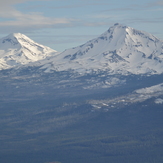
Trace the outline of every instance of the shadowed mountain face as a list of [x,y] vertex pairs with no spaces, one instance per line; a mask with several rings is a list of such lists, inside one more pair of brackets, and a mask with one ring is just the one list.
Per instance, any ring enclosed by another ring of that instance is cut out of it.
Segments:
[[21,34],[13,34],[0,40],[0,50],[1,63],[2,69],[0,72],[0,137],[1,144],[0,149],[0,162],[5,163],[101,163],[105,163],[109,162],[114,163],[151,163],[156,162],[161,163],[163,159],[163,88],[162,59],[162,41],[149,34],[118,24],[116,24],[98,38],[92,40],[81,46],[67,50],[59,54],[48,48],[38,44]]

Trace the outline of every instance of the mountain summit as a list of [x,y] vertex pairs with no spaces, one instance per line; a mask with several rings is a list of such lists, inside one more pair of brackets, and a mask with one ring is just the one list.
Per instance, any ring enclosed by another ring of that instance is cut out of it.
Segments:
[[141,31],[117,23],[111,27],[104,33],[98,37],[89,41],[83,45],[70,49],[66,50],[60,54],[52,58],[50,62],[43,66],[44,69],[62,71],[71,69],[77,72],[84,73],[88,73],[96,71],[106,71],[112,74],[118,73],[122,74],[126,74],[130,73],[135,74],[144,74],[148,73],[153,74],[158,74],[163,73],[163,41],[148,33]]
[[12,67],[26,64],[40,60],[41,60],[49,56],[55,55],[53,54],[57,52],[56,51],[51,49],[50,48],[37,43],[32,40],[26,36],[20,33],[15,33],[8,35],[8,36],[1,39],[0,40],[0,69],[5,69],[10,68]]

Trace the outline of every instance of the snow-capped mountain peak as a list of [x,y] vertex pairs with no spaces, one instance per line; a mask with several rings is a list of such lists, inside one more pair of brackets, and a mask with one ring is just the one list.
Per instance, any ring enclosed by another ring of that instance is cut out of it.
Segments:
[[82,45],[71,49],[66,50],[57,56],[52,59],[50,63],[43,66],[43,68],[47,68],[49,70],[55,70],[59,71],[72,69],[72,70],[83,73],[95,71],[106,71],[111,74],[119,73],[124,74],[132,73],[134,74],[157,73],[163,73],[163,42],[154,36],[146,32],[141,31],[116,23],[105,32],[98,37],[89,41]]
[[19,33],[12,33],[10,34],[2,39],[1,38],[1,43],[4,43],[0,45],[2,45],[3,48],[5,44],[6,46],[7,44],[7,48],[10,47],[12,47],[18,45],[18,44],[24,46],[22,45],[27,45],[27,43],[30,44],[28,43],[33,43],[35,42],[23,34]]
[[4,69],[9,68],[20,65],[22,65],[41,60],[49,56],[51,56],[55,55],[57,51],[54,50],[50,48],[37,43],[32,40],[23,34],[19,33],[13,33],[1,39],[0,40],[0,69]]
[[103,71],[107,71],[107,73],[112,74],[158,74],[163,73],[163,41],[157,38],[151,34],[123,25],[116,23],[105,32],[96,38],[93,39],[80,46],[66,50],[60,54],[53,50],[45,46],[39,44],[35,42],[26,36],[20,33],[15,33],[11,34],[4,38],[0,39],[0,69],[4,69],[27,64],[33,62],[32,66],[41,66],[47,72],[55,70],[56,71],[67,71],[72,70],[81,74]]

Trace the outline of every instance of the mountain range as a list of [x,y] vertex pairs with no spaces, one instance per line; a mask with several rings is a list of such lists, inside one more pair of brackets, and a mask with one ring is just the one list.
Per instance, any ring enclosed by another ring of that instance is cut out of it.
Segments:
[[163,162],[163,78],[163,41],[148,33],[141,31],[116,23],[105,32],[98,37],[91,40],[82,45],[59,52],[48,47],[38,44],[23,34],[15,33],[0,39],[0,129],[0,138],[1,142],[0,153],[0,162],[15,163],[53,163],[55,160],[63,163],[105,163],[109,162],[114,163],[128,163],[126,162],[140,163],[149,162],[147,163]]
[[129,74],[161,74],[163,71],[163,41],[159,39],[151,34],[141,31],[116,23],[105,32],[98,37],[89,41],[84,44],[74,48],[71,48],[60,53],[45,46],[39,44],[30,39],[26,36],[22,34],[18,33],[12,34],[4,38],[0,39],[0,69],[6,69],[18,66],[21,67],[21,65],[40,67],[46,72],[57,71],[67,71],[71,70],[80,74],[105,71],[110,74],[120,74],[124,75]]

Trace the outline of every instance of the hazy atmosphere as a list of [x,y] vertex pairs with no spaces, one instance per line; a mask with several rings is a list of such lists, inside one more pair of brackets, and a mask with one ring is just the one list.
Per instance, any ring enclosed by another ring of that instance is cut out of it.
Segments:
[[163,1],[147,0],[142,1],[116,0],[113,1],[103,0],[1,0],[0,5],[0,163],[163,163]]
[[119,23],[141,30],[151,33],[159,38],[163,39],[163,1],[147,0],[142,1],[140,0],[135,1],[125,0],[122,1],[118,0],[113,1],[107,0],[7,0],[3,1],[1,0],[0,5],[0,37],[3,37],[11,33],[19,32],[26,35],[35,41],[61,52],[67,48],[71,48],[84,43],[89,40],[99,35],[105,31],[111,26],[115,23]]

